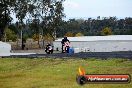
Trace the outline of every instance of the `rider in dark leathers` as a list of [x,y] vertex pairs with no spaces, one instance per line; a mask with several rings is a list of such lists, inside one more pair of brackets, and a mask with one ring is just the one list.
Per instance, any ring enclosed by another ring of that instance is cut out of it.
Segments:
[[64,37],[61,42],[62,46],[62,53],[64,53],[66,51],[64,47],[66,42],[69,42],[70,43],[68,39],[66,38],[68,37]]

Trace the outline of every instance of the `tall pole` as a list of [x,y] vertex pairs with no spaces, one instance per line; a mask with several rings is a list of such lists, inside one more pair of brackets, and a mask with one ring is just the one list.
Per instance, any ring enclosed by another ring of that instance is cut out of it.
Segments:
[[7,39],[6,33],[5,31],[5,43]]
[[20,26],[21,30],[21,47],[23,51],[24,49],[25,45],[24,47],[23,35],[23,27],[22,18],[21,21],[21,28]]
[[23,37],[23,32],[21,28],[21,46],[22,50],[24,50],[24,46]]
[[[21,41],[22,43],[22,29],[21,31]],[[21,45],[22,45],[23,44],[21,44]]]
[[42,36],[43,40],[42,38],[43,44],[43,50],[44,48],[44,29],[42,29]]

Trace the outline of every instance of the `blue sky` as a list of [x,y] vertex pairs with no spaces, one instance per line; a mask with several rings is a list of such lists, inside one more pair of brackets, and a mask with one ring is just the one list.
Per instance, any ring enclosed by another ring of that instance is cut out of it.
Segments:
[[91,17],[96,18],[98,16],[104,17],[115,16],[119,18],[132,17],[132,0],[66,0],[64,3],[64,12],[66,16],[67,20],[69,18],[86,18]]

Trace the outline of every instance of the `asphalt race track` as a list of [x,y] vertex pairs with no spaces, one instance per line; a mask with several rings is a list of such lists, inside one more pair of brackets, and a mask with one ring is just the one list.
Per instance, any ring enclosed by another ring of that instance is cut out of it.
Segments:
[[17,58],[41,58],[45,57],[52,58],[89,58],[93,57],[94,58],[100,58],[104,59],[111,58],[125,58],[132,59],[132,52],[84,52],[80,53],[76,53],[72,54],[65,53],[61,53],[47,54],[38,54],[24,55],[12,55],[8,57]]

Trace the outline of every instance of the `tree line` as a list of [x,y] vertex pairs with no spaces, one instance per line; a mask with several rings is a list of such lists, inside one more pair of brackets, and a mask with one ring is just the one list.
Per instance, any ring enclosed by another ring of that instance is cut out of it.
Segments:
[[68,21],[64,21],[60,24],[62,25],[58,27],[57,32],[57,37],[61,37],[65,35],[71,36],[75,36],[76,34],[80,33],[80,35],[90,36],[94,36],[109,35],[131,35],[132,33],[132,19],[131,17],[127,17],[123,19],[119,19],[116,17],[106,17],[100,18],[100,16],[96,17],[98,18],[92,19],[94,18],[89,18],[85,20],[83,19],[69,19]]
[[[9,40],[16,41],[16,39],[21,38],[23,43],[24,40],[25,42],[27,38],[32,38],[37,41],[39,45],[39,40],[40,38],[44,40],[45,36],[47,38],[51,37],[53,40],[57,37],[70,36],[89,36],[108,35],[112,35],[110,34],[117,35],[131,35],[132,33],[132,19],[131,17],[127,17],[123,19],[119,19],[116,17],[105,17],[101,18],[99,15],[97,18],[79,19],[70,19],[66,21],[62,18],[65,17],[63,3],[66,0],[0,0],[0,42],[1,40],[6,41],[4,40],[9,41]],[[11,16],[14,15],[16,18],[18,20],[14,23],[12,23],[13,19],[15,19]]]
[[[24,31],[32,32],[25,36],[30,37],[32,33],[35,33],[37,35],[40,33],[42,33],[42,35],[49,34],[52,36],[54,36],[53,33],[57,28],[56,27],[60,25],[60,22],[64,16],[65,16],[63,12],[64,8],[62,2],[63,4],[64,0],[0,0],[0,41],[2,40],[7,36],[6,33],[7,32],[8,32],[7,34],[13,33],[12,34],[20,35],[22,32],[22,35],[24,35]],[[12,15],[16,17],[17,22],[16,23],[12,23],[12,22],[14,18]],[[25,29],[30,29],[32,30],[27,30]],[[15,35],[14,37],[16,37]],[[6,30],[7,28],[7,31]],[[12,30],[9,30],[10,29]]]

